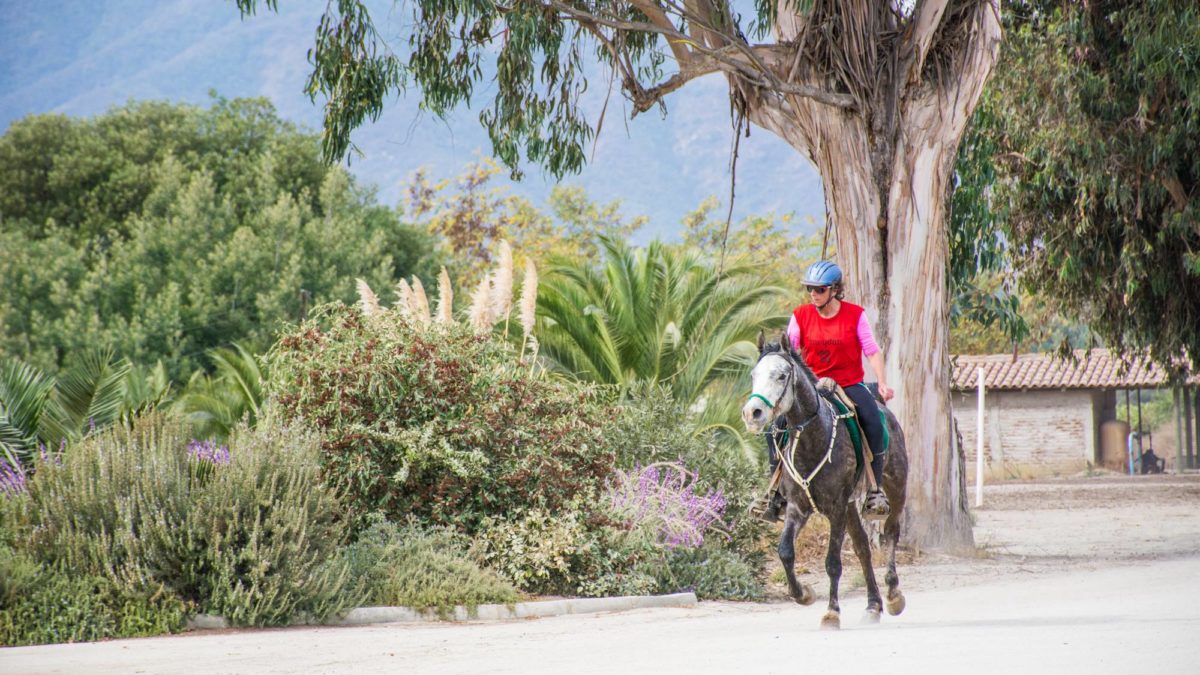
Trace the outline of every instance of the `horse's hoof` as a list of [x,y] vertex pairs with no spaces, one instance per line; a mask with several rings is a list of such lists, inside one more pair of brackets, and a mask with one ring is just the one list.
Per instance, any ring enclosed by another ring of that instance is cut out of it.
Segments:
[[897,590],[892,593],[890,593],[887,602],[887,610],[890,615],[896,616],[902,613],[906,606],[906,602],[903,593]]
[[840,630],[840,613],[833,611],[828,611],[823,617],[821,621],[821,630]]
[[881,610],[878,608],[869,608],[864,612],[861,623],[864,624],[876,624],[880,623],[881,617]]
[[795,597],[796,602],[805,606],[810,605],[815,601],[816,597],[815,591],[813,589],[809,584],[801,584],[800,593],[799,597]]

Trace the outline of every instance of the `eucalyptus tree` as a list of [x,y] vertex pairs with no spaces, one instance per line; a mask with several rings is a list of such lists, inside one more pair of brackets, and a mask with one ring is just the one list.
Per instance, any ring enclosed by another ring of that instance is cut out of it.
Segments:
[[626,391],[649,384],[662,384],[676,401],[698,413],[699,429],[721,429],[739,438],[739,412],[745,396],[745,372],[757,356],[754,340],[759,330],[782,327],[786,317],[780,310],[787,304],[783,288],[762,283],[758,269],[745,265],[721,269],[692,250],[673,248],[657,242],[636,250],[622,242],[604,238],[605,260],[597,265],[588,261],[564,260],[552,267],[539,284],[536,331],[541,356],[549,360],[555,370],[577,380],[616,385]]
[[1146,352],[1172,371],[1187,363],[1193,371],[1200,370],[1200,104],[1200,8],[1194,0],[1150,0],[1135,3],[1112,0],[1072,3],[1043,0],[1021,0],[1006,17],[1010,39],[1001,55],[1003,65],[978,111],[971,132],[972,149],[983,161],[960,162],[959,170],[967,182],[985,185],[991,194],[985,210],[967,213],[977,226],[996,227],[1013,251],[1012,258],[1027,287],[1057,298],[1117,352]]
[[[909,537],[926,544],[969,541],[971,528],[962,507],[961,465],[951,444],[948,370],[946,193],[958,143],[993,65],[1000,41],[1000,0],[757,0],[747,18],[728,0],[412,0],[405,44],[390,45],[381,38],[362,0],[331,2],[316,31],[308,93],[326,98],[323,145],[327,160],[341,158],[351,147],[351,130],[380,114],[388,96],[413,85],[421,91],[423,107],[439,115],[469,101],[483,83],[495,98],[480,114],[498,158],[518,174],[522,160],[543,164],[555,176],[580,169],[603,115],[590,119],[580,105],[589,50],[606,66],[637,114],[664,106],[668,95],[703,75],[719,74],[726,79],[737,129],[749,122],[777,134],[815,164],[824,182],[827,219],[853,296],[864,304],[875,323],[899,396],[894,406],[908,433],[913,455]],[[243,13],[254,13],[259,0],[237,0]]]

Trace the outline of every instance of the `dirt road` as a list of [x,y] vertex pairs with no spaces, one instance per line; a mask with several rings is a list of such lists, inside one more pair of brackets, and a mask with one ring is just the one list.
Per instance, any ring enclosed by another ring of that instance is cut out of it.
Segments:
[[[843,593],[843,631],[818,631],[825,599],[808,608],[790,604],[701,603],[696,609],[661,609],[612,614],[462,625],[436,624],[251,631],[0,650],[0,673],[259,672],[576,673],[656,672],[661,673],[883,672],[1054,673],[1196,673],[1200,626],[1200,476],[1155,478],[1095,478],[988,486],[983,507],[976,511],[978,553],[972,556],[924,555],[901,571],[909,606],[905,613],[872,627],[858,624],[865,601],[861,589]],[[807,574],[823,596],[824,579]]]

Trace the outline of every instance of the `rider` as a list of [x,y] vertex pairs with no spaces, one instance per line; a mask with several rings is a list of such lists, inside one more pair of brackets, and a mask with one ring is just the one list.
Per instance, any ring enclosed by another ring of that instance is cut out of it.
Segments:
[[[787,335],[794,349],[802,353],[805,362],[817,377],[829,377],[842,387],[856,405],[858,418],[874,456],[871,465],[877,484],[882,484],[886,450],[883,446],[884,428],[875,398],[865,385],[861,358],[865,355],[878,381],[878,392],[885,402],[894,396],[893,390],[886,384],[884,355],[874,340],[869,322],[861,306],[844,301],[843,275],[838,265],[829,261],[819,261],[808,268],[803,281],[812,302],[795,308],[787,329]],[[863,507],[864,515],[886,516],[890,510],[887,497],[877,488],[868,492]]]

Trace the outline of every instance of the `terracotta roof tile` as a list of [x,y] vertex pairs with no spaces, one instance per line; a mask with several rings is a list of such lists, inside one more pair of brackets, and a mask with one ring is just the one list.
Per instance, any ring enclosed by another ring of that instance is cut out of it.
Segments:
[[986,355],[960,355],[953,357],[952,390],[974,389],[977,385],[977,368],[984,368],[986,388],[994,389],[1139,388],[1164,387],[1168,381],[1167,373],[1150,362],[1138,362],[1132,365],[1127,372],[1121,373],[1121,362],[1105,349],[1076,350],[1077,364],[1059,358],[1053,354],[1019,354],[1014,361],[1012,354]]

